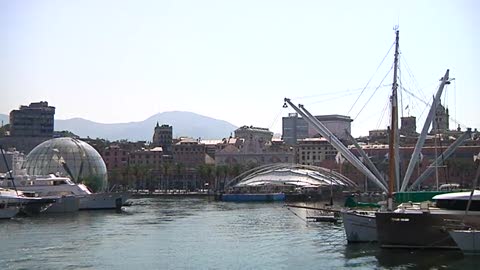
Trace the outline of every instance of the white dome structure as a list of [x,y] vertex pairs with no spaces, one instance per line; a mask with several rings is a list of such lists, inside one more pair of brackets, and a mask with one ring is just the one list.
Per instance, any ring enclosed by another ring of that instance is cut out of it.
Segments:
[[55,138],[44,142],[35,147],[27,156],[23,167],[28,175],[42,175],[55,174],[62,176],[70,177],[75,183],[83,183],[93,190],[96,191],[104,190],[107,186],[107,172],[105,163],[99,153],[90,145],[78,139],[67,137]]
[[225,188],[229,187],[264,186],[268,185],[273,186],[285,186],[308,187],[312,188],[317,187],[328,186],[357,187],[356,183],[337,172],[320,167],[297,164],[276,163],[276,164],[264,165],[245,172],[226,183]]

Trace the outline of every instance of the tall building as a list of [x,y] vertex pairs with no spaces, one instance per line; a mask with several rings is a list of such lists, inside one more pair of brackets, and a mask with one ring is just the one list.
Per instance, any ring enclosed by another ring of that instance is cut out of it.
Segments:
[[[320,136],[317,131],[311,126],[302,118],[295,113],[292,113],[287,116],[282,118],[282,137],[285,143],[290,144],[296,144],[298,140],[307,138],[316,137]],[[351,133],[351,122],[353,121],[349,116],[339,115],[320,115],[314,117],[317,119],[329,129],[335,136],[341,140],[347,139],[345,132],[345,130]]]
[[54,129],[54,121],[55,107],[51,106],[48,106],[48,102],[44,101],[31,103],[28,107],[23,105],[17,110],[12,110],[10,113],[10,136],[15,137],[52,137]]
[[432,123],[432,128],[430,132],[433,133],[443,133],[449,130],[449,111],[441,104],[439,104],[436,109],[435,113],[435,117]]
[[152,143],[154,147],[155,147],[159,146],[163,148],[163,152],[166,154],[170,154],[172,151],[173,129],[173,127],[169,125],[164,124],[160,126],[158,122],[154,130],[154,133]]
[[407,116],[409,117],[401,117],[401,121],[400,134],[402,135],[409,136],[413,136],[417,135],[416,128],[416,117],[412,116]]
[[270,146],[273,137],[273,133],[266,128],[255,127],[251,126],[242,126],[234,131],[236,138],[244,139],[244,143],[242,147],[247,152],[253,153],[254,152],[262,152],[266,147]]
[[283,141],[287,144],[292,145],[297,143],[297,140],[307,138],[308,136],[308,123],[302,118],[298,117],[298,113],[289,113],[288,117],[282,117],[282,135]]

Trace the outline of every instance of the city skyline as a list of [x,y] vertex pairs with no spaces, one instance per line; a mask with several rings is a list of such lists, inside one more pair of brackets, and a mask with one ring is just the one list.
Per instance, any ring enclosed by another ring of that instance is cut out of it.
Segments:
[[[8,114],[19,106],[43,100],[56,107],[56,119],[79,117],[102,123],[122,123],[143,120],[157,113],[168,111],[188,111],[229,122],[237,126],[251,125],[269,128],[276,133],[281,133],[281,118],[293,112],[292,108],[282,109],[283,97],[290,97],[294,103],[302,103],[315,115],[341,114],[352,116],[352,132],[355,136],[368,134],[369,129],[386,128],[386,107],[392,75],[387,73],[393,60],[393,52],[387,53],[394,40],[394,25],[400,26],[401,75],[407,88],[428,102],[438,85],[438,80],[448,68],[454,80],[441,100],[450,110],[450,115],[464,127],[479,128],[480,122],[473,112],[479,95],[475,88],[475,64],[480,58],[475,50],[480,44],[480,31],[475,27],[480,21],[473,12],[480,6],[474,1],[449,2],[445,1],[406,2],[374,1],[367,4],[353,1],[331,2],[317,1],[298,3],[277,1],[230,3],[203,2],[95,1],[69,2],[37,1],[5,1],[0,4],[0,35],[7,37],[0,47],[1,92],[5,94],[0,105],[0,113]],[[425,113],[424,105],[405,95],[404,114],[417,116],[417,130],[422,126]],[[361,99],[356,103],[358,95],[375,73],[375,75]],[[378,95],[362,108],[379,84]],[[384,65],[376,72],[377,67],[385,56]],[[450,129],[456,128],[457,123],[451,120]]]

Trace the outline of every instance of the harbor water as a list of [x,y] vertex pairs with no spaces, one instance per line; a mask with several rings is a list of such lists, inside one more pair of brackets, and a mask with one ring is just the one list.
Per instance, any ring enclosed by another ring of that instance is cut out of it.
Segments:
[[0,269],[277,269],[480,269],[480,257],[465,257],[460,251],[424,250],[390,250],[378,248],[376,244],[363,244],[347,245],[342,224],[305,222],[306,210],[289,209],[281,203],[232,203],[211,201],[205,198],[144,198],[132,200],[132,205],[124,208],[121,212],[109,211],[83,211],[71,214],[53,214],[34,217],[24,217],[0,221]]

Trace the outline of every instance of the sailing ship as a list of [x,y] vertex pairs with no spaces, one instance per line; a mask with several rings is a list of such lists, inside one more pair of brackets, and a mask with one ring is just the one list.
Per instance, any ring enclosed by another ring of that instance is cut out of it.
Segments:
[[[391,109],[391,125],[389,128],[389,150],[388,154],[389,160],[389,177],[387,195],[388,193],[387,204],[387,209],[389,210],[393,209],[393,201],[394,181],[396,178],[396,159],[398,152],[398,135],[397,133],[398,127],[397,88],[398,88],[397,81],[398,60],[399,52],[399,31],[396,30],[394,61],[394,71],[392,89],[392,93],[390,101]],[[347,210],[342,211],[342,217],[347,240],[349,243],[354,242],[373,242],[378,240],[377,232],[376,211],[370,211],[366,212],[346,209]]]
[[[384,179],[377,169],[368,158],[368,157],[361,147],[356,143],[351,135],[350,136],[356,148],[363,158],[363,163],[355,156],[320,122],[314,117],[301,105],[297,107],[291,103],[290,99],[285,98],[285,107],[287,103],[309,123],[315,129],[325,138],[355,167],[387,194],[387,202],[382,204],[385,206],[378,211],[360,211],[345,209],[341,213],[348,242],[369,242],[378,240],[378,234],[382,231],[382,242],[385,238],[384,228],[388,226],[377,220],[379,213],[384,213],[385,216],[398,215],[394,211],[393,199],[395,190],[397,194],[406,193],[406,189],[413,171],[418,161],[420,152],[424,144],[428,129],[435,115],[436,104],[439,104],[440,97],[445,86],[450,83],[449,74],[449,70],[447,70],[434,97],[434,101],[426,118],[425,123],[415,146],[413,154],[402,182],[400,184],[400,175],[398,163],[399,155],[398,113],[397,96],[397,78],[399,47],[399,31],[396,29],[394,64],[394,72],[392,88],[392,94],[390,99],[391,113],[391,124],[389,128],[389,151],[388,155],[389,165],[388,179]],[[442,153],[442,158],[447,159],[471,134],[471,130],[469,129]],[[440,162],[441,158],[437,158],[430,167],[425,170],[410,187],[410,190],[422,183],[430,175]],[[419,194],[420,196],[425,197],[425,194]],[[395,229],[390,231],[395,234]],[[431,197],[436,194],[430,193]]]
[[435,205],[431,206],[427,201],[416,206],[412,205],[404,207],[400,206],[396,211],[388,213],[376,213],[376,221],[378,230],[378,239],[382,247],[428,248],[462,249],[470,252],[476,249],[479,253],[479,247],[475,247],[475,242],[478,237],[478,231],[480,228],[480,190],[475,190],[480,176],[480,165],[473,182],[473,189],[469,192],[459,192],[437,195],[433,197]]
[[[470,192],[458,192],[456,193],[443,194],[432,197],[436,204],[432,204],[425,202],[418,204],[401,204],[394,212],[376,212],[376,218],[378,241],[382,247],[393,248],[433,248],[458,249],[458,246],[449,234],[449,230],[464,230],[468,228],[480,228],[480,209],[471,209],[468,215],[464,215]],[[480,204],[480,191],[475,191],[471,204],[476,206]]]

